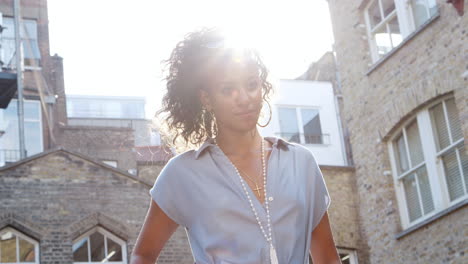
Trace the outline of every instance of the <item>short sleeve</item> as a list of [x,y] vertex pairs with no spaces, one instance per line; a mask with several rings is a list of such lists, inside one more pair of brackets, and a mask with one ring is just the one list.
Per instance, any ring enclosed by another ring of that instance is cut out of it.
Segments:
[[321,171],[319,167],[313,154],[311,152],[312,160],[312,178],[313,176],[312,183],[312,200],[313,198],[312,205],[313,216],[312,223],[312,231],[319,224],[322,218],[327,211],[331,201],[324,179]]
[[183,194],[183,185],[184,181],[181,181],[182,173],[180,169],[174,164],[175,162],[173,157],[162,170],[156,180],[149,192],[152,198],[157,204],[166,214],[169,217],[178,224],[185,227],[187,226],[185,221],[187,212],[184,212],[184,204],[188,201],[184,201]]

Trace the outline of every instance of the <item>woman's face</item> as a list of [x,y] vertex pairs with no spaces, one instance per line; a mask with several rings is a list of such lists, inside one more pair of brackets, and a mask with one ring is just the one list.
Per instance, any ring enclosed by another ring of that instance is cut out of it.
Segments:
[[234,60],[221,69],[214,69],[210,72],[211,76],[208,79],[208,83],[201,93],[201,98],[203,105],[214,113],[219,131],[233,130],[237,132],[248,132],[255,128],[258,120],[262,105],[262,83],[257,66],[237,60]]

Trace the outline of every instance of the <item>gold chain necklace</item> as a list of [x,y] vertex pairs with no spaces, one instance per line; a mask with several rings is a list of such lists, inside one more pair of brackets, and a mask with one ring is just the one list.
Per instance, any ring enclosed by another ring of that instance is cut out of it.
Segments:
[[258,186],[257,182],[253,180],[250,176],[239,168],[238,170],[242,173],[251,181],[255,184],[255,189],[253,189],[253,191],[257,191],[259,198],[261,198],[261,195],[260,190],[264,189],[263,188],[259,186]]

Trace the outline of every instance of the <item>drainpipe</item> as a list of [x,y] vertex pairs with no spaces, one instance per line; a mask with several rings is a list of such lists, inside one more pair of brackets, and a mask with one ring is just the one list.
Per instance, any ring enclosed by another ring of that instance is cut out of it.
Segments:
[[21,37],[20,32],[21,28],[20,6],[20,0],[14,0],[14,11],[15,43],[16,51],[15,49],[16,57],[17,85],[18,99],[18,119],[19,135],[20,155],[20,159],[24,159],[26,157],[25,144],[24,119],[24,112],[23,89],[23,62],[21,44]]

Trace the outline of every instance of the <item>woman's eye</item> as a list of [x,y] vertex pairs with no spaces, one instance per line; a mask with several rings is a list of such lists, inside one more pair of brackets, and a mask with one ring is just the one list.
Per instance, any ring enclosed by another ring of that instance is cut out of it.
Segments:
[[232,86],[224,86],[221,88],[221,92],[224,94],[230,94],[232,92],[233,88]]
[[248,85],[248,89],[251,90],[255,90],[257,89],[259,85],[258,81],[254,80],[255,81],[249,81]]

